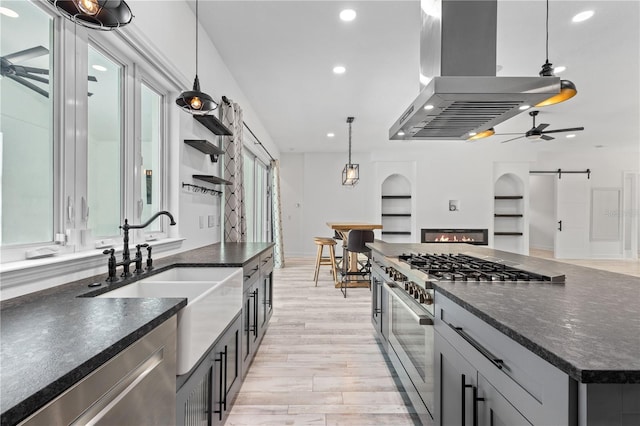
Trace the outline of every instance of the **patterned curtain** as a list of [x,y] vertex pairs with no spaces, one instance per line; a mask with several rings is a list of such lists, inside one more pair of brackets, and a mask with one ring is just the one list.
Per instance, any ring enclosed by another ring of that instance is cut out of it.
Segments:
[[224,97],[221,107],[222,115],[222,122],[232,131],[233,136],[223,136],[223,145],[225,153],[224,170],[224,179],[233,182],[225,188],[224,241],[229,242],[246,242],[246,216],[244,198],[243,173],[243,118],[242,109],[236,103]]
[[279,160],[272,160],[271,164],[273,180],[272,184],[273,192],[272,200],[273,222],[273,234],[275,246],[274,249],[274,266],[277,268],[283,268],[285,265],[283,246],[282,223],[281,198],[280,177],[280,171]]

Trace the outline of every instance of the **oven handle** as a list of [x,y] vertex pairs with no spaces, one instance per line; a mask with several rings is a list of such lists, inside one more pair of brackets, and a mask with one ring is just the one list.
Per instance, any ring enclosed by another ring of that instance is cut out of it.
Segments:
[[422,307],[412,306],[418,303],[403,292],[405,291],[399,289],[396,285],[385,282],[385,285],[388,290],[390,295],[394,297],[400,303],[407,308],[407,310],[416,321],[421,325],[433,325],[433,317],[427,313],[423,311]]

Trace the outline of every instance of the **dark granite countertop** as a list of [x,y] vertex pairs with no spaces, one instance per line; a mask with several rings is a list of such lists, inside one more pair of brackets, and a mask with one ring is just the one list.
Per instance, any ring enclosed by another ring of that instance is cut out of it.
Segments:
[[[392,259],[403,253],[471,253],[499,258],[547,271],[559,272],[566,275],[565,284],[493,282],[489,283],[439,282],[432,283],[435,289],[578,381],[584,383],[640,383],[640,278],[626,275],[464,244],[394,244],[377,242],[368,244],[372,249]],[[409,268],[407,264],[398,265]]]
[[[96,292],[87,287],[90,283],[103,282],[106,277],[106,262],[105,274],[77,281],[5,301],[0,304],[0,388],[1,424],[15,424],[40,408],[144,335],[186,306],[186,299],[118,299],[79,297],[88,294],[101,293],[129,283],[133,280],[102,287]],[[271,247],[273,243],[220,243],[155,260],[153,272],[139,278],[143,278],[175,266],[221,266],[240,267]]]

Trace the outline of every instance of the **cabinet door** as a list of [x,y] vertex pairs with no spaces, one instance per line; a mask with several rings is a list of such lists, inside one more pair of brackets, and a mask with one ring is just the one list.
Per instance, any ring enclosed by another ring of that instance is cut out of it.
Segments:
[[253,330],[255,326],[255,306],[254,299],[255,295],[254,288],[250,287],[244,294],[242,338],[242,349],[244,366],[245,365],[247,369],[251,358],[253,346]]
[[272,314],[273,308],[273,301],[272,303],[273,295],[273,272],[272,270],[263,277],[263,282],[264,286],[263,290],[264,294],[265,312],[265,318],[264,323],[268,322]]
[[478,401],[479,424],[490,426],[523,426],[532,424],[514,407],[513,407],[505,397],[497,391],[495,387],[480,374],[478,374],[478,397],[482,399]]
[[231,404],[240,386],[240,318],[238,318],[223,335],[215,346],[213,353],[214,358],[215,370],[214,378],[212,386],[213,394],[213,425],[222,424],[231,408]]
[[258,313],[259,335],[263,334],[265,330],[267,319],[267,283],[265,277],[261,277],[260,284],[258,288],[258,303],[257,307],[258,309]]
[[177,414],[176,423],[179,426],[207,426],[211,424],[211,413],[212,391],[211,384],[214,372],[214,367],[207,359],[200,365],[187,382],[178,392],[176,396],[177,403],[176,414]]
[[440,392],[436,392],[436,423],[443,425],[473,425],[473,391],[477,384],[477,370],[453,348],[449,342],[436,332],[434,338],[436,370],[436,389],[440,389]]

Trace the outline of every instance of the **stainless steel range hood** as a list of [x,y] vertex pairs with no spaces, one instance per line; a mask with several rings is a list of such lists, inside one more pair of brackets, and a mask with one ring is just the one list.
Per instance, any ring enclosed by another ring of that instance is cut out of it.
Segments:
[[496,77],[496,42],[497,0],[422,0],[422,24],[420,50],[420,80],[428,82],[416,98],[389,130],[389,138],[393,140],[464,140],[475,134],[488,129],[522,112],[520,106],[527,105],[532,106],[560,92],[560,77]]

